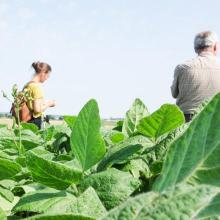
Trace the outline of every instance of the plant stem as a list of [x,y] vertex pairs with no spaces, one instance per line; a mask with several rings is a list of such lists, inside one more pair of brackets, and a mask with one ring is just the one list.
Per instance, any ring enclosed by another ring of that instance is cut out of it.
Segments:
[[22,147],[21,134],[21,125],[20,121],[19,108],[16,108],[16,112],[18,125],[19,139],[19,155],[22,155],[24,152],[23,145]]

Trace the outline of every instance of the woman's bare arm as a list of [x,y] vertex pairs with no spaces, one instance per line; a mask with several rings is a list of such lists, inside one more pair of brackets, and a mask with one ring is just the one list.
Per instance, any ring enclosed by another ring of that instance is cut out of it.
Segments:
[[41,99],[37,99],[33,101],[33,109],[35,113],[39,113],[44,112],[47,108],[52,107],[56,106],[55,105],[55,101],[53,100],[46,100],[48,101]]

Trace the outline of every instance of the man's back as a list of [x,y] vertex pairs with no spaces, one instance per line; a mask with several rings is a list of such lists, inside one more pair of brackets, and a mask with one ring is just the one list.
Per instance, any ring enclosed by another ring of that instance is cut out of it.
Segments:
[[177,104],[185,114],[192,114],[195,110],[204,100],[211,97],[220,91],[220,61],[212,53],[203,51],[205,52],[200,53],[198,57],[195,58],[177,66],[175,70],[174,77],[173,85],[171,87],[172,95],[177,99],[176,102]]

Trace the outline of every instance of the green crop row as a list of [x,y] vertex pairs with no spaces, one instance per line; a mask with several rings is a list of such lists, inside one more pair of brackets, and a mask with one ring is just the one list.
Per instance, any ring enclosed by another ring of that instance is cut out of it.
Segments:
[[109,131],[102,130],[98,105],[95,100],[88,101],[76,117],[66,116],[62,125],[47,125],[42,131],[32,124],[22,123],[12,129],[0,124],[0,219],[59,220],[72,220],[96,219],[100,220],[169,219],[218,219],[220,212],[220,94],[217,94],[214,98],[204,105],[190,123],[185,123],[183,114],[176,105],[164,104],[156,111],[151,114],[140,99],[136,99],[131,107],[127,112],[123,121],[119,121],[116,127]]

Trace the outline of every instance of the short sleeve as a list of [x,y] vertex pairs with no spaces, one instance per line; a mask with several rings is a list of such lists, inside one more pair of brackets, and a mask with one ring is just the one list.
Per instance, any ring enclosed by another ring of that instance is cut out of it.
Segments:
[[31,84],[29,87],[31,93],[31,97],[35,100],[36,99],[43,99],[44,97],[43,91],[42,90],[40,86],[36,84]]

